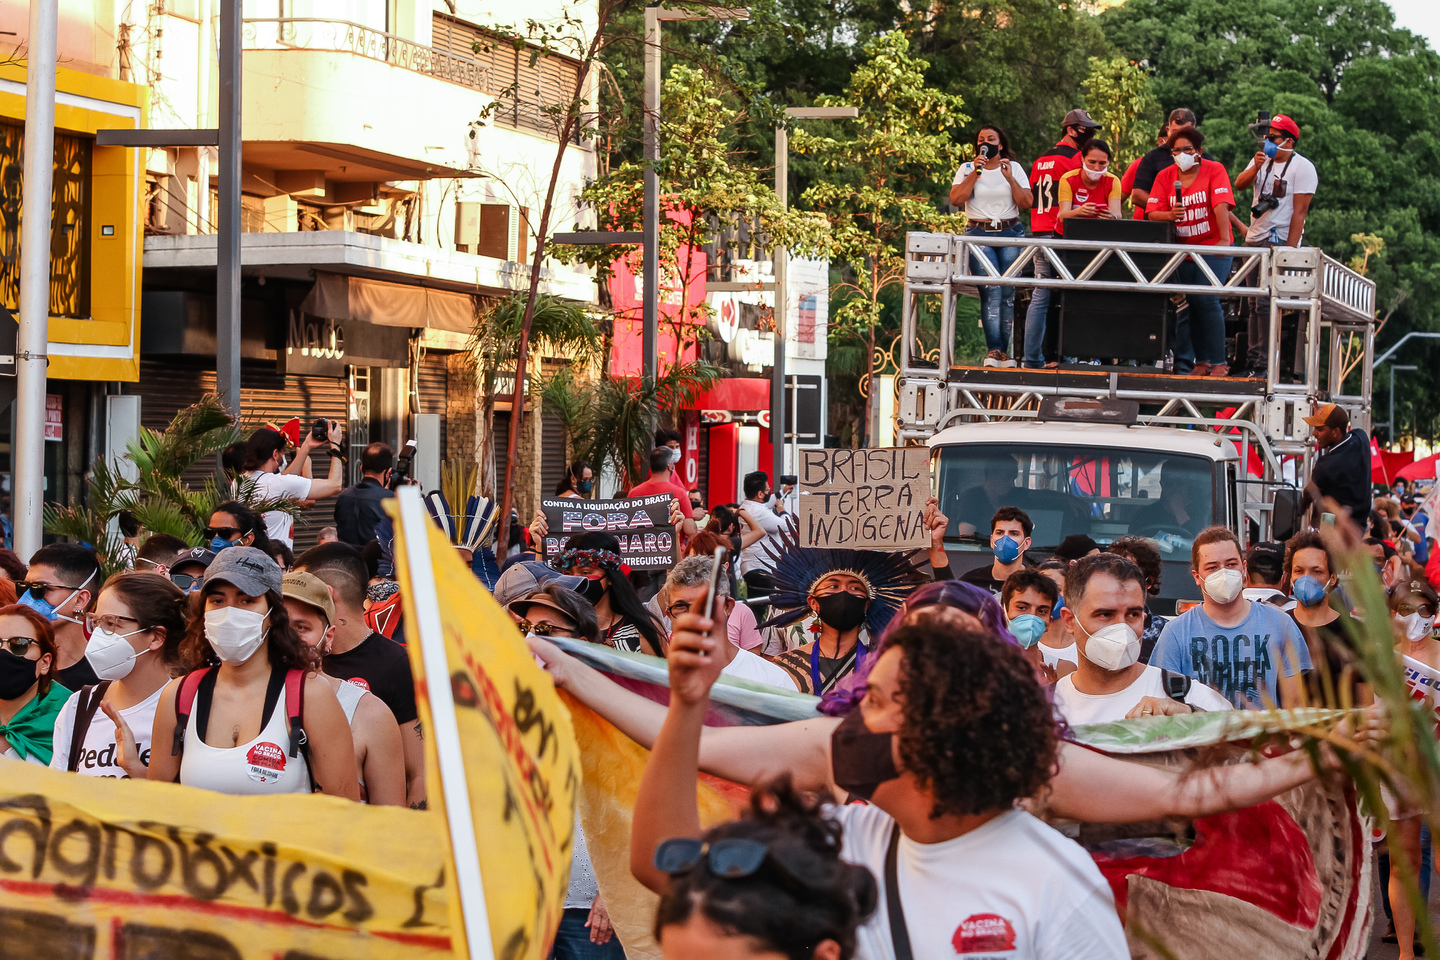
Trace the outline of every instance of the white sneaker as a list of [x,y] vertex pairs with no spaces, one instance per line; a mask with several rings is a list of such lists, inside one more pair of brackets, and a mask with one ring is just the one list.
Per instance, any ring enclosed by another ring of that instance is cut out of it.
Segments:
[[989,351],[984,361],[983,365],[988,367],[1013,368],[1017,366],[1017,362],[1002,351],[997,349]]

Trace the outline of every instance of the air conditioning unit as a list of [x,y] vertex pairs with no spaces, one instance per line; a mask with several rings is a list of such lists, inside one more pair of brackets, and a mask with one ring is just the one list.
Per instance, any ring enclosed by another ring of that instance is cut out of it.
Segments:
[[508,204],[462,201],[456,203],[455,245],[460,251],[513,262],[526,260],[528,256],[528,231],[526,227],[527,209]]

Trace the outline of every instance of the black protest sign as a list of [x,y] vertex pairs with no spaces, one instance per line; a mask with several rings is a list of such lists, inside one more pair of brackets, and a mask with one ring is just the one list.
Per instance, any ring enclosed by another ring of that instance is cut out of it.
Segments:
[[677,564],[679,545],[676,530],[669,522],[673,494],[666,493],[631,499],[594,501],[577,498],[543,498],[540,504],[549,528],[542,547],[547,560],[557,557],[564,551],[566,541],[577,533],[608,532],[619,540],[621,558],[634,570],[666,570]]
[[924,506],[930,494],[929,450],[925,446],[850,450],[844,449],[800,449],[800,467],[798,475],[799,536],[802,544],[814,547],[841,547],[879,549],[898,549],[928,546],[930,538],[924,524]]

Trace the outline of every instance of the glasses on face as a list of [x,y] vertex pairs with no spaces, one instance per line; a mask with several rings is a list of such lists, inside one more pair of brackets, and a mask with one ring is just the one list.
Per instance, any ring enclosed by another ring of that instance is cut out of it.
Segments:
[[207,540],[211,540],[218,536],[224,540],[229,541],[233,540],[243,532],[240,528],[234,527],[211,527],[207,526],[203,531],[203,537]]
[[1272,134],[1265,138],[1270,142],[1278,145],[1284,142],[1285,136]]
[[1183,154],[1193,155],[1197,153],[1197,149],[1192,146],[1190,147],[1179,147],[1171,150],[1172,155],[1176,156]]
[[17,597],[22,596],[27,592],[38,598],[43,598],[49,590],[58,590],[74,591],[80,588],[61,584],[54,584],[37,581],[16,581],[14,585]]
[[31,645],[40,642],[36,639],[31,637],[9,637],[0,639],[0,648],[18,657],[24,658]]
[[552,636],[573,639],[575,638],[574,629],[572,628],[548,622],[535,622],[521,618],[516,624],[523,633],[546,637]]
[[172,582],[183,591],[188,592],[199,587],[203,582],[203,575],[171,574],[170,578]]
[[128,625],[133,624],[138,628],[139,621],[135,618],[111,614],[101,615],[91,612],[84,614],[84,625],[87,633],[92,633],[98,629],[104,629],[112,633],[119,634],[134,629]]

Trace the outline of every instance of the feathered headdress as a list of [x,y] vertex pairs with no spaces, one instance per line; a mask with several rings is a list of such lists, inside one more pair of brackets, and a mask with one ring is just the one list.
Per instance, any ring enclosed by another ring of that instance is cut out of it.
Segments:
[[[427,509],[432,519],[446,534],[451,543],[474,553],[493,539],[497,531],[498,509],[493,501],[478,494],[479,464],[460,460],[447,460],[442,463],[441,487],[424,498]],[[464,512],[455,512],[451,504],[464,504]]]
[[782,626],[798,621],[811,613],[808,600],[816,584],[827,576],[842,573],[856,577],[866,584],[872,601],[867,611],[866,626],[870,637],[877,637],[910,593],[929,578],[912,563],[913,552],[897,552],[840,548],[813,548],[800,546],[788,528],[780,533],[781,548],[776,549],[772,541],[765,541],[762,548],[775,563],[770,575],[774,585],[768,600],[775,612],[761,627]]

